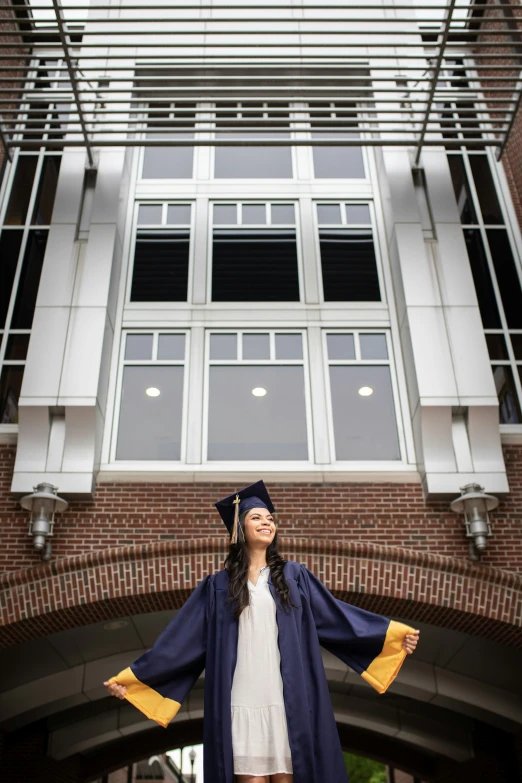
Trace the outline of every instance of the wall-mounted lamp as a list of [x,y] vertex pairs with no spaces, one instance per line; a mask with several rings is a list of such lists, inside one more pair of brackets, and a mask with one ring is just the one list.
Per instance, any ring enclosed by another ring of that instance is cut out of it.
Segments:
[[450,504],[452,511],[464,514],[464,522],[466,529],[466,536],[470,538],[469,547],[469,553],[470,559],[475,561],[480,560],[481,555],[487,546],[487,538],[491,536],[491,530],[488,512],[494,509],[499,505],[499,501],[496,497],[484,493],[484,488],[477,484],[472,483],[461,487],[462,494]]
[[51,557],[51,543],[47,538],[52,537],[56,512],[60,513],[68,507],[68,503],[57,495],[58,488],[48,483],[42,483],[32,488],[35,492],[20,499],[20,506],[30,512],[29,530],[28,534],[33,536],[33,545],[43,561],[48,561]]

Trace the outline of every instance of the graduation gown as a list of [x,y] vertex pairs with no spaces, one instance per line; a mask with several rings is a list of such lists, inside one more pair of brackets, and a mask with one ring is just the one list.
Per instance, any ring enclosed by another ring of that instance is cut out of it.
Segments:
[[[410,627],[336,599],[313,573],[298,562],[285,561],[284,572],[295,608],[285,609],[269,574],[268,585],[275,602],[284,698],[295,783],[347,783],[347,774],[332,707],[320,647],[326,648],[358,673],[380,693],[384,692],[395,678],[406,656],[401,644],[405,634],[413,631]],[[204,669],[204,783],[234,783],[231,725],[231,690],[237,655],[238,625],[226,600],[228,596],[228,572],[224,569],[203,579],[151,648],[124,670],[109,680],[126,686],[125,698],[151,719],[166,727],[179,710],[181,704]]]

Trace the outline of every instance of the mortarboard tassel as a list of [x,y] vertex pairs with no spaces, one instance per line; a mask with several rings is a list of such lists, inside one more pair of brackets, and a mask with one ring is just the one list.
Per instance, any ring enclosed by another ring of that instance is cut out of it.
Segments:
[[233,503],[235,507],[234,510],[234,518],[233,527],[231,535],[231,543],[235,545],[238,541],[238,535],[239,513],[239,509],[240,499],[237,493]]

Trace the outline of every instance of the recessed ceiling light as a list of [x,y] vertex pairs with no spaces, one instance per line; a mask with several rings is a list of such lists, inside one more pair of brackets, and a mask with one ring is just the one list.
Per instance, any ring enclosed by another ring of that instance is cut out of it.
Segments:
[[113,631],[121,629],[127,626],[128,622],[122,619],[123,620],[115,620],[108,622],[103,626],[104,630]]
[[362,387],[358,390],[359,395],[364,396],[368,396],[372,395],[374,390],[370,387],[366,386]]
[[268,391],[264,388],[260,387],[257,387],[252,390],[252,394],[257,397],[262,397],[266,395]]
[[147,395],[152,397],[156,397],[160,395],[160,390],[156,387],[149,387],[145,390]]

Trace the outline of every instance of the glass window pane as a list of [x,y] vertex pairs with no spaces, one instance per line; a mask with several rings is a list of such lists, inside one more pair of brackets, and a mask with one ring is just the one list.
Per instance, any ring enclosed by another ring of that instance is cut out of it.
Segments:
[[[252,178],[292,178],[292,165],[291,148],[286,146],[215,146],[215,178],[235,178],[239,179]],[[216,133],[216,138],[252,139],[252,134],[230,133]],[[256,139],[261,137],[278,138],[290,138],[288,133],[260,133],[255,134]]]
[[150,205],[141,204],[139,205],[138,218],[138,225],[161,225],[162,219],[162,204]]
[[37,156],[31,156],[21,155],[18,160],[12,186],[6,214],[4,221],[5,225],[21,225],[25,224],[32,187],[38,159]]
[[4,365],[0,377],[0,424],[18,424],[18,406],[24,370],[24,365],[15,366]]
[[237,334],[212,334],[210,337],[210,360],[237,360]]
[[351,334],[327,334],[328,359],[333,360],[355,360],[355,349],[354,336]]
[[470,154],[469,160],[472,171],[484,223],[489,224],[503,224],[503,218],[497,196],[495,185],[492,176],[488,159],[486,155],[476,155]]
[[340,204],[318,204],[317,206],[318,220],[319,224],[342,224]]
[[517,272],[507,232],[503,229],[487,229],[487,235],[503,306],[509,328],[522,328],[522,291],[520,278]]
[[48,230],[31,230],[29,234],[22,267],[11,323],[11,327],[17,329],[31,329],[33,318],[48,234]]
[[170,225],[190,225],[191,219],[191,204],[181,205],[170,205],[168,205],[167,214],[167,223]]
[[[160,179],[171,178],[176,179],[181,178],[188,179],[193,177],[193,147],[189,146],[166,146],[164,147],[145,147],[143,162],[142,178]],[[165,138],[171,136],[175,138],[193,138],[192,135],[170,134],[163,134],[159,137],[156,133],[152,138]]]
[[212,301],[299,301],[299,285],[296,237],[294,229],[241,229],[237,230],[215,229],[213,239],[212,278]]
[[184,368],[180,366],[150,366],[126,366],[124,369],[116,459],[167,460],[179,460],[181,453],[181,431],[183,392],[183,376]]
[[[226,367],[210,366],[208,441],[208,460],[308,460],[303,366],[242,366]],[[262,396],[257,396],[252,393],[254,389],[267,392]]]
[[484,328],[501,328],[501,323],[488,264],[481,235],[478,229],[468,229],[463,232],[466,244],[481,316]]
[[270,345],[269,334],[243,334],[243,359],[248,359],[252,360],[261,359],[270,359]]
[[31,223],[37,225],[50,225],[56,192],[61,160],[61,156],[56,156],[46,155],[44,161],[40,177],[36,199]]
[[153,335],[150,333],[148,334],[129,334],[126,336],[125,353],[125,359],[130,360],[151,360],[152,358]]
[[6,360],[25,360],[27,355],[30,334],[11,334],[8,338],[5,357]]
[[300,334],[289,334],[279,333],[275,335],[276,360],[298,360],[303,358],[302,335]]
[[400,454],[389,366],[347,366],[335,365],[330,367],[330,377],[336,456],[336,460],[400,460]]
[[489,355],[492,360],[500,360],[509,358],[505,342],[504,336],[500,334],[485,334]]
[[185,357],[185,334],[160,334],[158,340],[158,349],[157,360],[183,360]]
[[388,354],[385,334],[360,334],[360,341],[361,357],[363,360],[374,359],[372,360],[388,359]]
[[381,300],[372,232],[363,230],[347,230],[343,231],[322,229],[319,234],[324,297],[324,301],[379,301]]
[[266,225],[266,208],[265,204],[258,204],[254,205],[248,204],[242,204],[242,224],[259,224]]
[[462,157],[461,155],[447,155],[450,169],[454,191],[461,222],[464,224],[474,224],[478,223],[467,176]]
[[[313,152],[314,174],[316,178],[365,178],[362,147],[337,146],[313,146]],[[322,138],[339,139],[339,134],[335,133],[322,132],[312,134],[313,138]],[[345,138],[357,138],[357,134],[345,134]]]
[[510,366],[494,366],[492,369],[496,388],[499,400],[499,422],[505,424],[517,424],[522,423],[522,417],[520,404],[514,382],[512,370]]
[[363,224],[367,225],[371,223],[369,204],[346,204],[345,206],[347,222],[349,224]]
[[293,204],[271,204],[271,221],[273,225],[282,224],[295,225],[295,212]]
[[11,295],[13,282],[16,270],[23,234],[22,230],[4,230],[0,237],[0,328],[4,328]]
[[522,334],[511,334],[511,340],[515,357],[518,360],[522,360]]
[[237,204],[215,204],[213,208],[213,219],[214,225],[237,225],[238,218],[237,217]]
[[139,232],[136,239],[131,292],[131,301],[187,301],[190,234],[186,231],[165,231]]

